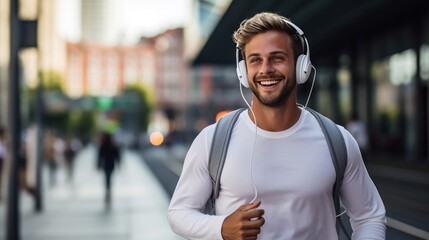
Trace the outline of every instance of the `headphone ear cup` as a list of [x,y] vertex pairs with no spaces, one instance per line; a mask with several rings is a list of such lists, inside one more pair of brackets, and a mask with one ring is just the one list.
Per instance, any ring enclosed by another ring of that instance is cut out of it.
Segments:
[[244,60],[240,60],[237,65],[237,69],[236,69],[238,77],[241,83],[244,87],[249,88],[249,86],[247,77],[247,73],[246,64]]
[[302,84],[306,82],[309,77],[311,73],[311,63],[307,55],[301,54],[298,58],[296,64],[296,80],[297,84]]

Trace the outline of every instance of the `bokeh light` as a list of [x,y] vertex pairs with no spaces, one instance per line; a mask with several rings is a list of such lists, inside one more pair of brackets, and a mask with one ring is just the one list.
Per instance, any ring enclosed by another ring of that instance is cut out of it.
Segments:
[[225,110],[223,111],[219,111],[221,112],[217,113],[216,118],[216,122],[223,116],[230,112],[230,110]]
[[160,132],[153,132],[150,136],[150,143],[155,146],[159,146],[163,143],[164,139],[164,137],[162,133]]

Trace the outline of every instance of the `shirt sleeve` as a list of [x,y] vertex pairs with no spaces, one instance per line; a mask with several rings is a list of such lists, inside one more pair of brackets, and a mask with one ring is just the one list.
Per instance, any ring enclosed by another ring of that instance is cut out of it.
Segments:
[[221,232],[221,227],[226,216],[214,216],[202,213],[206,203],[209,198],[212,191],[212,186],[207,166],[208,164],[208,156],[209,148],[214,127],[212,126],[205,129],[196,137],[189,150],[185,158],[183,169],[170,203],[168,211],[168,221],[172,230],[176,233],[188,239],[222,239]]
[[370,177],[365,166],[357,143],[350,133],[340,126],[346,143],[348,156],[348,160],[346,169],[340,192],[341,199],[346,209],[347,213],[350,217],[350,220],[353,231],[352,239],[356,240],[359,239],[385,239],[386,231],[386,225],[385,208],[377,189]]

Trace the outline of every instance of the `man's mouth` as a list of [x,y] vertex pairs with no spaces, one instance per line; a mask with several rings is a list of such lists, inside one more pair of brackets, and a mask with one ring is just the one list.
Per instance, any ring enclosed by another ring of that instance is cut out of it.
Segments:
[[263,86],[273,86],[280,82],[280,80],[266,80],[264,81],[259,81],[259,84]]

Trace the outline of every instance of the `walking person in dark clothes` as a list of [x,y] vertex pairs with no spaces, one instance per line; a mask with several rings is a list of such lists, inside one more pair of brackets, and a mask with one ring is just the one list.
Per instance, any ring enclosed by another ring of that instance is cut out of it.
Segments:
[[120,157],[119,149],[112,139],[112,135],[108,133],[103,133],[101,137],[98,154],[98,163],[97,165],[99,170],[104,170],[105,176],[105,199],[106,207],[110,207],[111,197],[111,176],[114,169],[119,163]]

